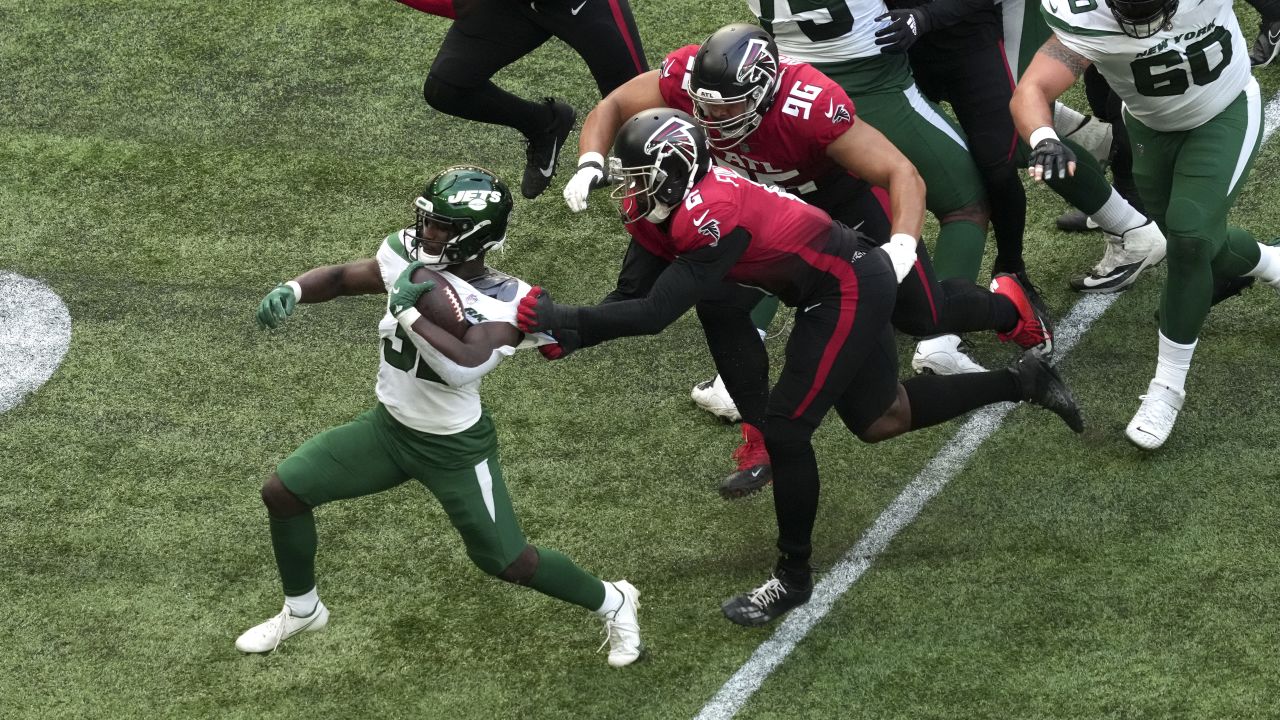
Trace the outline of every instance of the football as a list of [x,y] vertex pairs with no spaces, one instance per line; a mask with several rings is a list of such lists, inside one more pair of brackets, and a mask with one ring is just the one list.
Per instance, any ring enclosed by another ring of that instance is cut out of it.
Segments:
[[430,280],[437,284],[434,289],[420,296],[415,307],[427,319],[461,340],[469,325],[463,313],[463,304],[458,294],[449,281],[435,271],[428,268],[418,268],[411,276],[412,282],[418,283]]

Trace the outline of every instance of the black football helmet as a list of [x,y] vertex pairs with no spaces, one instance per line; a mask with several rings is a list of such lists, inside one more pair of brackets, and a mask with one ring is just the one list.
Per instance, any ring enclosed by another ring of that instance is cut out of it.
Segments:
[[1108,5],[1122,32],[1131,37],[1140,39],[1150,37],[1172,25],[1172,19],[1178,8],[1179,0],[1106,0]]
[[[511,193],[503,181],[487,169],[471,166],[454,166],[445,169],[429,180],[425,189],[415,200],[416,222],[412,230],[406,231],[412,244],[410,253],[413,258],[433,266],[445,266],[470,260],[503,242],[513,204]],[[426,227],[430,221],[450,228],[449,240],[442,245],[426,238]]]
[[703,43],[695,56],[687,90],[693,102],[694,116],[707,133],[709,143],[715,149],[729,149],[740,143],[758,127],[777,94],[779,79],[779,53],[773,37],[760,27],[742,23],[728,25],[711,34]]
[[705,134],[692,117],[681,111],[663,107],[640,112],[628,119],[617,133],[609,163],[610,178],[621,183],[611,195],[619,201],[623,222],[628,224],[644,218],[656,223],[664,221],[689,191],[710,169],[711,159]]

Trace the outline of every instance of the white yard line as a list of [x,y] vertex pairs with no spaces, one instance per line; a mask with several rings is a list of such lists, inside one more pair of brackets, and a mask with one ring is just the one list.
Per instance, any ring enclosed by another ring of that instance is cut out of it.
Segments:
[[[811,601],[788,614],[775,631],[701,709],[695,720],[727,720],[736,714],[797,645],[830,610],[836,600],[853,586],[898,533],[913,521],[927,502],[935,496],[963,469],[982,443],[998,429],[1015,404],[1003,403],[973,413],[943,448],[876,520],[851,550],[817,583]],[[1085,295],[1059,324],[1055,338],[1055,363],[1065,357],[1098,318],[1118,299],[1119,295]],[[1264,107],[1264,145],[1280,124],[1280,97],[1280,93]]]

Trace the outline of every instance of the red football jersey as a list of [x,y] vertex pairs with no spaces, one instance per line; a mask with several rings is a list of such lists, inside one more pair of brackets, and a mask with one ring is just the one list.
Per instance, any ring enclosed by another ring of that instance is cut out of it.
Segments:
[[642,220],[625,226],[637,242],[648,251],[670,261],[683,254],[717,244],[724,235],[739,227],[749,231],[752,238],[747,250],[726,275],[727,280],[762,289],[793,305],[804,299],[814,277],[808,270],[816,268],[821,271],[831,262],[831,257],[822,253],[830,238],[832,220],[824,211],[782,191],[756,183],[722,167],[714,167],[694,187],[666,222],[658,225]]
[[[788,188],[799,188],[826,175],[839,167],[826,154],[826,148],[857,121],[854,104],[841,87],[809,64],[796,62],[784,56],[779,61],[780,77],[778,95],[758,126],[743,142],[727,150],[711,150],[718,163],[731,168],[743,176],[760,182]],[[668,107],[693,114],[693,103],[688,93],[691,71],[699,45],[689,45],[670,53],[663,61],[659,84],[660,91]]]

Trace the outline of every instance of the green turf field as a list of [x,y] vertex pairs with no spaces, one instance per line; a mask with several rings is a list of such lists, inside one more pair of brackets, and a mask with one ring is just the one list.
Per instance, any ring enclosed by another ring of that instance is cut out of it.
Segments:
[[[726,504],[712,490],[737,442],[736,431],[693,408],[688,388],[712,373],[699,327],[689,316],[659,337],[620,341],[553,364],[523,353],[485,380],[485,398],[498,424],[508,484],[530,541],[562,550],[605,579],[628,578],[640,588],[648,661],[616,671],[595,653],[600,625],[588,613],[484,576],[471,565],[437,504],[419,485],[319,510],[319,590],[333,613],[328,631],[296,637],[269,657],[239,655],[233,638],[279,610],[280,595],[258,488],[273,466],[308,437],[372,406],[380,299],[348,299],[300,309],[279,331],[257,330],[252,313],[270,287],[313,266],[372,256],[384,234],[410,222],[412,197],[433,171],[459,160],[486,165],[517,184],[524,155],[513,131],[449,120],[424,106],[420,84],[448,23],[385,0],[181,3],[152,0],[0,1],[0,269],[41,280],[60,295],[72,315],[72,344],[53,379],[0,420],[0,718],[693,718],[771,632],[744,630],[720,618],[719,601],[760,582],[773,561],[774,515],[768,495]],[[1264,287],[1217,308],[1206,324],[1178,430],[1159,454],[1142,455],[1121,436],[1154,365],[1160,268],[1112,306],[1060,366],[1085,409],[1088,432],[1076,438],[1051,414],[1018,408],[742,707],[740,718],[1280,718],[1280,633],[1275,450],[1280,433],[1277,297]],[[553,289],[560,301],[593,302],[610,288],[626,238],[603,194],[584,215],[571,215],[560,200],[564,170],[543,199],[517,202],[509,246],[492,264]],[[825,483],[814,562],[832,567],[956,431],[955,423],[871,448],[831,421],[816,438]],[[1100,240],[1046,231],[1064,204],[1044,188],[1031,190],[1027,262],[1059,315],[1076,303],[1065,279],[1098,259]],[[739,1],[633,0],[649,60],[748,14]],[[525,94],[564,96],[584,115],[597,97],[584,64],[555,41],[499,75],[498,82]],[[1234,219],[1264,238],[1280,223],[1276,144],[1262,151]],[[976,338],[976,357],[994,367],[1014,356],[992,338]],[[1280,91],[1280,69],[1259,72],[1266,100]],[[1244,9],[1241,20],[1251,42],[1257,16]]]

